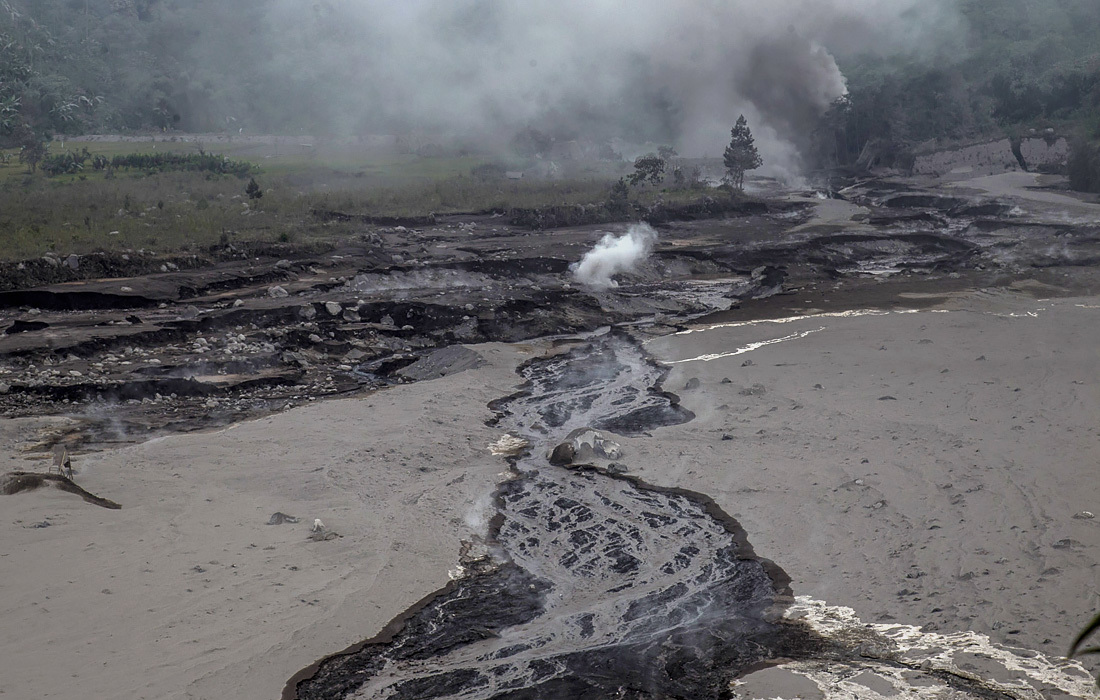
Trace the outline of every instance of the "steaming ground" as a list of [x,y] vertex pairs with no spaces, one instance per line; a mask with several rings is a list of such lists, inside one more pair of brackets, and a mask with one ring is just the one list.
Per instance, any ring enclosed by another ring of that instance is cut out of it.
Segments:
[[605,289],[617,287],[616,276],[636,272],[639,266],[650,254],[657,240],[657,231],[647,224],[641,223],[630,227],[627,232],[619,236],[609,233],[604,236],[591,251],[585,254],[579,262],[570,266],[570,271],[577,282],[596,289]]

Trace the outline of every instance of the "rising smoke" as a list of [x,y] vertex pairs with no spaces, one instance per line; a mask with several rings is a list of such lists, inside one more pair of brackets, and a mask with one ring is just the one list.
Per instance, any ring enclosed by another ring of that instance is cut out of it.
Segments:
[[[250,78],[239,86],[226,85],[192,104],[205,104],[206,122],[216,122],[230,113],[251,131],[299,129],[342,134],[393,133],[488,143],[505,140],[521,128],[532,127],[553,135],[558,141],[623,139],[634,144],[659,143],[674,145],[684,156],[720,155],[739,112],[747,115],[766,161],[779,166],[791,166],[814,119],[847,88],[834,56],[866,52],[913,57],[948,44],[960,34],[954,0],[636,0],[627,4],[619,0],[321,0],[268,0],[248,4],[254,9],[227,8],[220,0],[195,0],[218,20],[204,27],[192,47],[190,60],[231,81],[236,73]],[[226,75],[227,64],[242,69]]]
[[605,289],[617,287],[617,282],[613,279],[615,275],[632,272],[649,256],[657,239],[657,232],[648,224],[641,223],[631,226],[625,234],[618,236],[608,233],[578,262],[571,265],[570,270],[574,279],[581,284],[598,289]]

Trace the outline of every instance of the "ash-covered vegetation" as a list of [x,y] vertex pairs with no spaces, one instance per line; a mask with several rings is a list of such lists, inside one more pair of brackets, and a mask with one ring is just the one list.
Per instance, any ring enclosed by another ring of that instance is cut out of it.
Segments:
[[838,60],[847,78],[849,93],[834,103],[819,124],[814,142],[814,160],[820,166],[904,165],[913,147],[935,139],[942,143],[1003,134],[1016,139],[1030,135],[1068,137],[1075,152],[1069,172],[1074,188],[1100,192],[1100,159],[1096,155],[1100,132],[1100,4],[1090,0],[960,0],[955,4],[965,27],[966,42],[958,46],[943,46],[931,60],[896,57],[885,60],[875,54],[843,57]]

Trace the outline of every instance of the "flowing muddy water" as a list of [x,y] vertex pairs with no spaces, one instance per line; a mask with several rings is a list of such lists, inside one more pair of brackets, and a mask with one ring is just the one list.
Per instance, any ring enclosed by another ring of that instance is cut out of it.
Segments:
[[775,566],[754,556],[741,528],[706,497],[687,492],[650,487],[635,480],[588,469],[569,469],[547,465],[545,451],[578,427],[590,426],[629,435],[689,420],[693,416],[655,388],[665,371],[649,361],[637,343],[610,333],[594,339],[568,353],[524,366],[525,392],[500,402],[501,427],[532,439],[533,449],[515,462],[516,476],[499,487],[489,541],[489,559],[470,564],[469,573],[408,617],[405,626],[393,636],[322,663],[313,676],[297,685],[298,698],[584,698],[715,697],[749,666],[778,655],[804,656],[818,641],[804,626],[782,623],[782,613],[790,598],[787,576]]
[[630,338],[611,332],[582,342],[568,352],[523,366],[524,391],[495,403],[501,428],[532,441],[531,451],[514,460],[514,476],[499,486],[487,539],[466,548],[462,573],[448,586],[403,614],[376,637],[306,669],[290,681],[284,697],[304,700],[358,698],[428,699],[746,698],[783,696],[782,688],[761,684],[753,671],[768,662],[783,662],[783,673],[799,678],[798,696],[825,698],[940,698],[965,696],[1001,700],[1063,696],[1097,698],[1088,675],[1080,666],[998,646],[972,632],[937,636],[914,627],[864,624],[849,610],[806,599],[793,600],[788,578],[777,566],[754,555],[741,527],[708,497],[683,490],[654,487],[633,478],[588,467],[566,468],[549,465],[545,453],[577,428],[590,427],[631,435],[693,418],[658,387],[665,372]]

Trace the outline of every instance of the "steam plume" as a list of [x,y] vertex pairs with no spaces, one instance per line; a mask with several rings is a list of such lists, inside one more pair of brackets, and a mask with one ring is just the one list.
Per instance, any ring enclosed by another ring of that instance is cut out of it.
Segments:
[[[676,146],[683,156],[720,155],[738,113],[747,115],[767,166],[796,168],[800,143],[816,117],[847,88],[834,56],[863,53],[935,58],[962,35],[956,0],[757,0],[527,0],[318,0],[266,0],[249,11],[219,0],[195,0],[202,27],[179,26],[178,36],[199,36],[190,49],[196,76],[218,75],[218,82],[200,81],[180,100],[183,129],[222,124],[231,116],[248,131],[287,131],[341,135],[399,134],[414,142],[454,140],[503,145],[520,129],[532,126],[562,142],[579,139],[597,143],[615,138],[634,144],[661,143]],[[227,74],[226,64],[243,68]]]
[[634,271],[639,263],[647,258],[657,240],[657,232],[648,224],[640,223],[631,226],[625,234],[617,237],[613,234],[607,234],[578,262],[570,266],[570,270],[575,280],[585,285],[599,289],[613,288],[618,286],[613,277],[618,274]]

